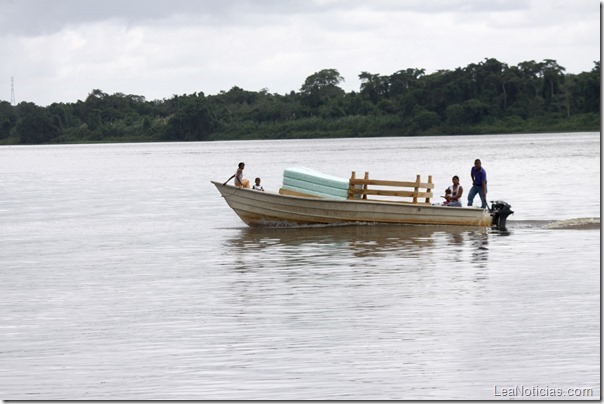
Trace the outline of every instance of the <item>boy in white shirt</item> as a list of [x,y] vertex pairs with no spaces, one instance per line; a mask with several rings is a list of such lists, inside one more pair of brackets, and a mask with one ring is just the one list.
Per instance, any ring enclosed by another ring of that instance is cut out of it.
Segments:
[[264,190],[261,184],[260,185],[261,180],[260,178],[256,178],[255,180],[255,184],[253,185],[253,189],[255,190],[264,191]]

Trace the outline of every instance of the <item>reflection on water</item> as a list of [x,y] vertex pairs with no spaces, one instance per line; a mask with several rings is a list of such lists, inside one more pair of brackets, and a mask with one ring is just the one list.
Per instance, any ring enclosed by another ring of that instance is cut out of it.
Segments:
[[281,256],[280,264],[284,266],[319,265],[379,266],[383,269],[415,264],[421,267],[426,267],[439,261],[435,258],[446,257],[453,262],[471,262],[480,268],[488,259],[489,237],[506,236],[510,232],[500,232],[485,228],[458,226],[446,226],[353,225],[349,226],[325,226],[290,228],[241,228],[235,237],[225,241],[225,248],[231,256],[236,257],[238,269],[247,270],[265,266],[276,258]]

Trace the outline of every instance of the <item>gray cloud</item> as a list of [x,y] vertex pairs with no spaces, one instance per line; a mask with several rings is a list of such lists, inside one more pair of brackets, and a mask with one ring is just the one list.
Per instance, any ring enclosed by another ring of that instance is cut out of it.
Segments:
[[102,21],[117,20],[129,25],[146,24],[158,21],[167,21],[176,16],[195,17],[205,23],[231,25],[245,23],[252,23],[260,16],[273,16],[297,14],[320,14],[332,12],[340,12],[360,8],[385,11],[422,13],[473,12],[493,12],[529,8],[530,0],[452,0],[436,1],[414,0],[335,0],[329,1],[313,0],[147,0],[143,2],[124,0],[85,1],[77,0],[0,0],[0,34],[7,34],[29,36],[52,34],[66,27],[82,25]]
[[349,91],[359,89],[358,73],[366,71],[376,74],[390,74],[409,67],[424,68],[428,73],[443,69],[453,69],[493,57],[510,65],[529,60],[555,59],[571,73],[590,70],[599,58],[599,5],[590,0],[563,1],[559,0],[284,0],[104,0],[100,1],[64,0],[0,0],[0,54],[7,55],[0,66],[0,99],[9,99],[10,76],[15,76],[17,98],[43,104],[81,100],[93,89],[142,95],[150,99],[168,98],[172,95],[202,91],[209,95],[237,86],[250,90],[268,89],[280,93],[298,90],[306,77],[324,68],[336,68],[347,79],[342,87]]

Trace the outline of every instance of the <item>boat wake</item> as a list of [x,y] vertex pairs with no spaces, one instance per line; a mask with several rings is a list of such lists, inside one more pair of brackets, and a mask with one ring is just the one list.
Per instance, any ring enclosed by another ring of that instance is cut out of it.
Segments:
[[537,228],[563,230],[600,230],[601,228],[600,218],[596,217],[586,217],[584,218],[574,218],[562,220],[536,220],[518,221],[508,220],[508,226],[510,229],[517,228]]
[[561,220],[555,221],[545,226],[545,228],[552,229],[564,229],[587,230],[601,229],[600,218],[572,218],[574,219]]

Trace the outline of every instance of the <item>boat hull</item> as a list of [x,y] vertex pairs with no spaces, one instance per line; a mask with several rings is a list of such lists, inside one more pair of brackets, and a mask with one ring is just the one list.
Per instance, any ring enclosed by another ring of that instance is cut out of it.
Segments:
[[420,204],[386,202],[377,200],[335,200],[319,198],[292,196],[241,188],[212,181],[227,203],[246,224],[252,227],[269,227],[293,225],[368,223],[435,225],[491,226],[492,218],[487,209],[468,207],[451,207]]

